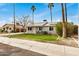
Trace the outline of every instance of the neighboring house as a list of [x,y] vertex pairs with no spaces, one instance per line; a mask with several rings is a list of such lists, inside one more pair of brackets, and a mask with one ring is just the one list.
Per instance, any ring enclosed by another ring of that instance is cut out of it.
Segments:
[[55,23],[49,23],[46,21],[38,23],[31,24],[33,23],[28,23],[26,26],[26,33],[31,33],[35,34],[39,32],[47,32],[49,34],[56,34],[56,32]]
[[[6,24],[2,26],[2,30],[6,32],[13,32],[14,30],[14,24]],[[23,26],[18,24],[16,24],[15,27],[16,32],[23,32]]]

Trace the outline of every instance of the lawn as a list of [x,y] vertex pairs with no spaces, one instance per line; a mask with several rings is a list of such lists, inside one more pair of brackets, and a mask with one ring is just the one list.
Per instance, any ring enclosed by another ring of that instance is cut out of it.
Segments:
[[15,35],[11,35],[7,37],[14,38],[18,38],[27,40],[31,40],[44,42],[56,41],[57,37],[57,35],[49,35],[37,34],[19,34]]

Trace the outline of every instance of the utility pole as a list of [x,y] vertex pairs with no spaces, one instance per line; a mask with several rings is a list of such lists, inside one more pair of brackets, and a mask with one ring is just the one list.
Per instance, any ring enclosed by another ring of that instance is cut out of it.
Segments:
[[15,25],[15,3],[13,3],[13,14],[14,26],[14,34],[16,31],[15,28],[16,30]]

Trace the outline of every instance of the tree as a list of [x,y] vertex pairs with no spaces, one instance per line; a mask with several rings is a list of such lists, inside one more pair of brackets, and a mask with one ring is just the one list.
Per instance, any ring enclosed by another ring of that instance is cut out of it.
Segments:
[[52,7],[54,7],[53,3],[49,3],[48,6],[49,10],[50,8],[50,12],[51,24],[52,22]]
[[23,17],[19,18],[19,21],[18,21],[21,26],[22,24],[24,31],[25,34],[26,30],[26,24],[27,26],[29,16],[21,16]]
[[37,8],[33,5],[31,8],[32,12],[32,19],[34,25],[34,12],[36,9]]
[[65,39],[66,35],[66,29],[65,18],[65,14],[64,5],[65,4],[61,3],[62,11],[62,19],[63,31],[63,36]]
[[[68,30],[67,33],[68,34],[65,36],[70,37],[75,33],[75,35],[78,31],[77,32],[78,27],[76,26],[73,25],[75,24],[68,22],[67,25],[66,29]],[[62,34],[63,28],[62,30],[63,26],[62,28],[62,22],[58,22],[56,25],[56,31],[59,36],[63,36],[63,32]]]

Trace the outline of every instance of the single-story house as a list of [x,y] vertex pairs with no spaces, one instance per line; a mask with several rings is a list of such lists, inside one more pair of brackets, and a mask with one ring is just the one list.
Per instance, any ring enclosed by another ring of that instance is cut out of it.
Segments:
[[47,32],[49,34],[56,34],[56,30],[55,23],[50,23],[46,21],[38,23],[31,24],[33,23],[28,23],[26,26],[26,33],[31,33],[35,34],[39,32]]
[[[14,24],[6,24],[2,26],[2,30],[6,32],[13,32],[14,30]],[[15,31],[18,32],[23,32],[24,30],[23,31],[23,26],[19,24],[15,24]]]

